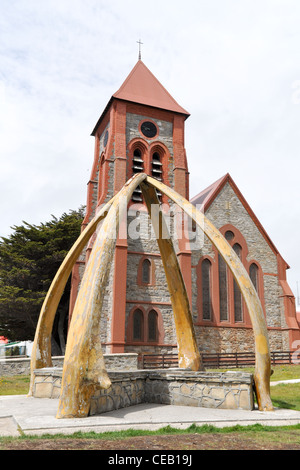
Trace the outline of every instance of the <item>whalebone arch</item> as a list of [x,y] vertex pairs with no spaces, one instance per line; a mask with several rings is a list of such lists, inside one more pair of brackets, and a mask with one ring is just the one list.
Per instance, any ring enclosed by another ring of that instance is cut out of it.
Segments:
[[103,221],[97,236],[85,270],[75,305],[68,335],[63,371],[61,393],[57,418],[87,416],[92,395],[96,388],[108,388],[111,384],[104,362],[100,339],[100,318],[112,255],[115,248],[116,238],[112,236],[112,230],[119,229],[118,224],[126,214],[128,204],[135,189],[140,187],[152,221],[163,263],[171,299],[177,336],[179,367],[194,370],[200,370],[202,366],[195,336],[189,302],[178,261],[171,238],[160,237],[160,223],[164,226],[165,222],[162,212],[155,218],[151,212],[151,206],[159,204],[157,191],[163,193],[192,218],[218,250],[232,272],[240,289],[249,311],[255,338],[256,366],[254,377],[259,410],[272,410],[269,385],[270,373],[270,354],[265,319],[257,293],[244,267],[236,254],[221,234],[206,217],[184,198],[169,187],[144,173],[139,173],[130,179],[124,186],[98,213],[83,232],[70,251],[53,280],[42,307],[38,324],[32,353],[31,370],[31,393],[34,380],[34,370],[43,367],[51,367],[51,333],[56,310],[64,288],[73,266],[85,245],[95,231],[100,221]]

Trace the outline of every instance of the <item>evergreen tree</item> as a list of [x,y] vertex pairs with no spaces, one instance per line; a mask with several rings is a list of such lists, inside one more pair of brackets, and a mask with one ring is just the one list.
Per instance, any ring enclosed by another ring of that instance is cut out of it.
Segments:
[[[52,220],[37,226],[23,221],[24,225],[12,227],[14,231],[9,237],[1,237],[0,242],[0,335],[6,336],[10,340],[33,340],[39,315],[43,301],[52,281],[64,258],[80,234],[82,221],[84,214],[84,208],[82,207],[77,211],[70,211],[69,214],[65,213],[58,219],[52,215]],[[70,289],[70,278],[59,305],[54,325],[53,332],[54,340],[63,347],[60,340],[63,327],[64,338],[66,334],[66,328]]]

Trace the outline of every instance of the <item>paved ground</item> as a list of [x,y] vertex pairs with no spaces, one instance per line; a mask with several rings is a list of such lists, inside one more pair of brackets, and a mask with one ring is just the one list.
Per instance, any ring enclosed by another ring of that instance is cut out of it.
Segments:
[[300,381],[300,379],[289,379],[291,380],[286,380],[270,382],[270,386],[273,386],[284,383],[299,383]]
[[100,432],[132,428],[139,429],[157,429],[169,425],[176,428],[186,428],[194,423],[198,425],[206,424],[212,424],[219,427],[229,426],[237,424],[246,425],[257,423],[268,425],[284,425],[300,423],[300,412],[286,409],[277,409],[272,412],[215,409],[167,405],[143,404],[105,413],[93,417],[70,419],[56,419],[56,414],[58,407],[58,399],[41,399],[20,395],[18,396],[0,396],[0,436],[17,436],[21,434],[30,435],[41,435],[47,433],[54,434],[58,433],[69,434],[79,430]]

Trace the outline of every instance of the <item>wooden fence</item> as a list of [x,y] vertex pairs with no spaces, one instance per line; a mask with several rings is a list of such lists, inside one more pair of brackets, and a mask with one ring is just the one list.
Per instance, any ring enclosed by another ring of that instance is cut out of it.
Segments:
[[178,355],[176,354],[151,354],[147,355],[143,354],[141,357],[141,367],[144,369],[154,369],[163,368],[178,367]]
[[[210,354],[206,353],[202,354],[202,361],[205,368],[236,368],[255,365],[255,352],[245,352],[241,353],[235,352],[237,353],[212,353]],[[141,357],[141,367],[144,369],[167,368],[174,367],[178,367],[178,354],[143,354]],[[271,364],[300,364],[299,358],[296,362],[294,356],[293,358],[294,351],[271,351]]]

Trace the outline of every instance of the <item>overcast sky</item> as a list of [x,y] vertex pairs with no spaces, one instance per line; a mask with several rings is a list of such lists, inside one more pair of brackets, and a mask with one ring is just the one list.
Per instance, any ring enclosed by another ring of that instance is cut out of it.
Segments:
[[23,220],[36,225],[86,203],[86,187],[92,166],[94,141],[90,134],[110,97],[120,86],[138,59],[138,38],[142,39],[142,60],[173,96],[191,115],[186,122],[186,145],[190,174],[190,196],[194,195],[225,174],[229,172],[278,249],[291,268],[288,272],[288,279],[295,296],[300,278],[299,236],[300,232],[299,184],[300,174],[300,0],[156,0],[142,2],[138,0],[0,0],[0,194],[1,200],[0,237],[11,233],[11,226],[22,224]]

